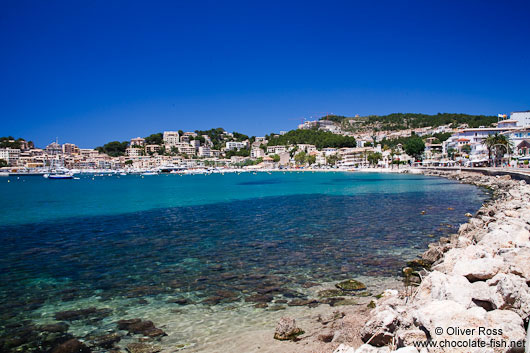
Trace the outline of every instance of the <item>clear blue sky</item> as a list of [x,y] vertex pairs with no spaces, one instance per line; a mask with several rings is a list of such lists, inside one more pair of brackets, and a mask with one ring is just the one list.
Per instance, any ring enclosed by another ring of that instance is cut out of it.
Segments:
[[94,147],[112,140],[124,140],[166,130],[192,130],[218,127],[254,135],[295,128],[301,118],[328,112],[345,115],[387,114],[393,112],[455,112],[489,114],[530,109],[530,1],[424,1],[220,1],[48,1],[0,0],[0,136],[9,135],[30,139],[42,147],[59,136],[59,142],[72,142],[84,147]]

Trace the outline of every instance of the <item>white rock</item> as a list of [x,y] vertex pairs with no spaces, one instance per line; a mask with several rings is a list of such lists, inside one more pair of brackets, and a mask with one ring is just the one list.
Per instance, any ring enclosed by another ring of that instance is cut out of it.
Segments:
[[370,314],[371,318],[366,323],[360,331],[362,342],[368,342],[373,345],[378,347],[386,345],[391,342],[392,339],[399,323],[397,312],[389,306],[382,306],[374,308]]
[[[509,342],[512,341],[521,341],[525,339],[526,332],[524,331],[523,321],[517,314],[512,311],[506,310],[495,310],[487,313],[487,322],[485,328],[488,329],[488,328],[493,329],[502,330],[502,334],[494,336],[497,339],[503,339]],[[485,334],[486,338],[491,338],[491,335]]]
[[521,276],[525,278],[528,283],[530,283],[530,246],[525,248],[518,248],[510,250],[506,252],[502,252],[500,256],[505,260],[506,264],[510,266],[510,272]]
[[433,338],[437,337],[435,330],[436,327],[442,327],[445,325],[449,326],[453,324],[452,319],[466,312],[466,307],[459,303],[448,300],[443,300],[441,301],[433,301],[424,305],[413,311],[412,315],[417,325],[425,327],[431,336]]
[[367,344],[364,344],[355,350],[355,353],[390,353],[390,351],[389,347],[382,347],[378,348]]
[[447,275],[438,271],[434,271],[428,275],[419,286],[416,296],[414,298],[414,303],[423,303],[431,301],[451,300],[461,304],[467,308],[472,305],[472,297],[473,289],[470,282],[463,276],[457,275]]
[[506,274],[500,273],[486,282],[489,286],[493,287],[491,292],[492,294],[492,302],[495,306],[495,308],[512,310],[520,316],[524,320],[530,316],[530,289],[523,278],[512,274]]
[[344,344],[340,344],[333,352],[334,353],[355,353],[355,349],[352,347]]
[[453,269],[453,274],[465,276],[470,281],[482,280],[486,280],[494,277],[498,273],[500,272],[504,265],[504,261],[500,258],[488,257],[483,258],[467,259],[462,259],[456,263]]
[[461,237],[458,237],[458,241],[457,242],[456,247],[461,248],[467,247],[468,246],[472,244],[472,240],[469,238],[463,236],[459,236]]
[[393,352],[400,353],[419,353],[417,349],[414,347],[410,347],[404,347],[400,348]]

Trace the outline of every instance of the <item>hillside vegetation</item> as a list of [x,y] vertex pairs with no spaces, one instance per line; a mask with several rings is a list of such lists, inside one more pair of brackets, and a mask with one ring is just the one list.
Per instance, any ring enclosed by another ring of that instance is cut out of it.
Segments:
[[322,131],[314,129],[308,130],[292,130],[283,135],[265,136],[268,141],[268,146],[299,144],[309,144],[314,145],[319,149],[326,147],[333,147],[337,148],[348,147],[356,147],[356,141],[354,137],[340,135],[325,131]]
[[413,128],[432,127],[436,127],[444,125],[452,125],[455,127],[462,124],[466,124],[470,127],[490,126],[498,121],[496,116],[462,114],[452,113],[439,113],[435,115],[416,113],[395,113],[386,115],[372,115],[364,117],[348,117],[336,115],[323,116],[320,120],[329,120],[341,124],[349,130],[356,130],[371,127],[382,131],[391,130],[401,130]]

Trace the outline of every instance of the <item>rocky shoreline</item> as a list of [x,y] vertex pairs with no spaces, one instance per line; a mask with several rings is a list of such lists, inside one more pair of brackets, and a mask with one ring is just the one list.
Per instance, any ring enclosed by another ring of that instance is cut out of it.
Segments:
[[[491,189],[494,197],[477,211],[475,215],[468,214],[469,222],[461,225],[457,233],[429,245],[429,249],[416,260],[409,262],[403,270],[406,286],[405,290],[388,289],[376,303],[371,303],[375,308],[369,312],[361,308],[346,313],[337,311],[334,318],[317,333],[311,335],[331,344],[326,348],[322,345],[297,351],[310,352],[358,353],[417,352],[523,352],[530,314],[530,186],[523,181],[512,180],[510,176],[495,177],[469,172],[423,170],[422,174],[447,178]],[[277,331],[286,332],[286,327],[297,330],[295,321],[283,320],[278,323]],[[359,317],[368,316],[367,322]],[[422,343],[432,345],[425,348]]]

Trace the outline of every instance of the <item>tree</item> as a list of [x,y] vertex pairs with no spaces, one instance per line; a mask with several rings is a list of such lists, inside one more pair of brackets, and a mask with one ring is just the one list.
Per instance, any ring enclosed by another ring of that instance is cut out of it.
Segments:
[[[496,166],[498,161],[502,160],[503,155],[510,152],[514,144],[510,140],[506,135],[501,135],[497,133],[493,135],[489,135],[483,142],[487,149],[488,149],[489,165],[493,165]],[[492,160],[492,152],[494,157]]]
[[241,142],[249,139],[249,137],[248,136],[234,131],[233,134],[234,139],[237,141]]
[[330,165],[334,166],[340,158],[337,154],[334,154],[327,157],[326,158],[326,162],[329,166]]
[[306,154],[304,151],[302,151],[295,155],[295,160],[296,164],[300,165],[304,165],[306,162],[307,155]]
[[275,162],[279,162],[280,160],[280,156],[278,154],[274,154],[270,156],[273,160]]
[[241,148],[239,151],[235,150],[230,151],[226,151],[226,153],[225,154],[228,159],[232,157],[233,156],[249,157],[250,155],[250,150],[245,148]]
[[125,165],[132,165],[133,163],[133,161],[131,160],[127,160],[126,162],[125,160]]
[[0,167],[4,167],[8,166],[8,164],[6,160],[2,159],[0,159]]
[[381,159],[382,161],[382,154],[378,152],[374,152],[376,153],[370,153],[367,158],[370,164],[376,166]]
[[161,133],[155,133],[145,137],[145,141],[147,145],[162,145],[163,143],[163,134]]
[[409,138],[404,145],[404,149],[407,154],[414,157],[416,160],[420,158],[425,149],[425,144],[421,138],[422,137],[416,136],[415,135],[410,138]]
[[112,141],[100,147],[96,147],[96,150],[101,153],[104,153],[112,157],[123,156],[128,146],[128,142],[126,141],[121,142],[117,141]]
[[308,155],[307,158],[307,163],[310,165],[312,165],[316,163],[316,156],[314,155]]
[[468,144],[466,144],[461,147],[461,151],[467,154],[469,154],[471,151],[471,146]]
[[314,145],[319,149],[326,147],[342,148],[343,147],[356,147],[356,141],[354,137],[350,136],[344,136],[327,131],[315,130],[302,130],[292,130],[282,135],[278,135],[270,136],[268,140],[268,146],[275,146],[284,145],[284,146],[300,144],[309,144]]
[[448,154],[448,156],[449,158],[454,160],[454,158],[456,151],[454,148],[450,147],[447,152]]

